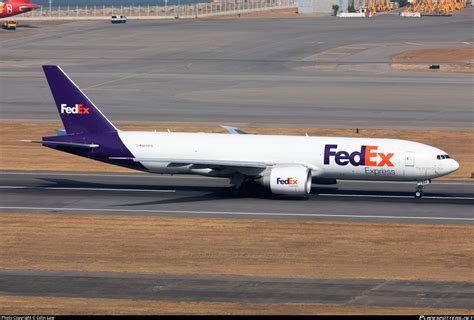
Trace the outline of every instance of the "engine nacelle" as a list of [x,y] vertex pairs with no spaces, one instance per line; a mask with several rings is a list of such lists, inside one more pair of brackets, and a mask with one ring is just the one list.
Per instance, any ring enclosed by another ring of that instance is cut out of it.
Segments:
[[272,167],[268,172],[266,172],[259,181],[264,186],[270,188],[271,192],[275,194],[296,195],[305,195],[310,193],[312,181],[311,170],[305,166],[299,165],[294,165],[282,166],[284,165]]

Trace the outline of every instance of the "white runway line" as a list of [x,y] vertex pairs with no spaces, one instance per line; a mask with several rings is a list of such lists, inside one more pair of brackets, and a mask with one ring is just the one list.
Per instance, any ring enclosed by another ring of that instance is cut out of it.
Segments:
[[91,191],[108,191],[131,192],[152,192],[169,193],[173,193],[177,191],[175,190],[170,190],[148,189],[130,189],[108,188],[89,188],[59,187],[38,187],[18,186],[0,186],[0,189],[29,189],[52,190],[68,190]]
[[446,221],[450,220],[457,221],[474,221],[474,218],[454,217],[432,217],[410,216],[387,216],[365,215],[349,215],[327,214],[316,214],[294,213],[280,213],[258,212],[238,212],[216,211],[183,211],[163,210],[127,209],[81,208],[68,208],[40,207],[0,207],[0,209],[9,210],[22,210],[57,211],[71,211],[94,212],[112,212],[145,213],[178,214],[192,214],[215,215],[246,216],[264,216],[287,217],[311,217],[315,218],[320,217],[363,219],[380,219],[385,220],[389,219],[400,220],[406,219],[413,220],[439,220]]
[[[110,188],[103,188],[63,187],[38,187],[30,186],[32,187],[24,186],[0,186],[0,189],[13,189],[26,190],[30,189],[49,190],[62,190],[97,191],[107,191],[130,192],[150,192],[169,193],[173,193],[177,192],[176,190],[154,189],[132,189]],[[338,193],[331,194],[315,193],[314,195],[326,197],[347,197],[370,198],[399,198],[410,199],[414,198],[413,196],[397,195],[381,195],[359,194],[336,194]],[[423,198],[429,199],[462,200],[474,200],[474,197],[439,196],[424,196]]]
[[[131,174],[123,173],[125,174],[91,173],[71,173],[61,172],[57,173],[51,172],[6,172],[0,171],[0,175],[36,175],[59,176],[71,176],[94,177],[111,177],[134,178],[162,178],[185,179],[191,179],[222,180],[228,178],[222,178],[210,177],[191,175],[181,175],[155,174],[151,173],[147,174]],[[388,183],[393,184],[411,184],[415,185],[415,182],[411,181],[379,181],[349,180],[339,179],[338,181],[345,183],[363,183],[384,184]],[[437,181],[436,181],[432,181],[430,185],[444,184],[445,185],[474,185],[474,183],[466,181],[466,182]],[[317,184],[314,185],[318,186]]]
[[[373,195],[353,194],[319,194],[319,196],[323,196],[342,197],[358,197],[365,198],[363,197],[372,198],[405,198],[409,199],[414,198],[414,196],[392,195]],[[424,199],[442,199],[446,200],[450,199],[457,200],[474,200],[474,197],[467,197],[445,196],[446,197],[438,196],[423,196]]]
[[0,172],[0,175],[35,175],[58,176],[71,176],[94,177],[111,177],[134,178],[158,178],[162,177],[166,178],[187,179],[224,179],[226,178],[205,177],[201,176],[185,175],[177,175],[155,174],[118,174],[96,173],[69,173],[61,172],[63,173],[45,172]]

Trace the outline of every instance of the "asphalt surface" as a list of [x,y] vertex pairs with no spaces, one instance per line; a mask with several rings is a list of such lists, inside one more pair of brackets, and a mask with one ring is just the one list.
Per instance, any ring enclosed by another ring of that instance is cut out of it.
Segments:
[[145,275],[147,274],[56,272],[4,270],[0,272],[0,295],[58,297],[108,298],[117,299],[160,300],[203,301],[253,303],[303,303],[336,304],[351,306],[406,307],[429,308],[453,308],[474,309],[474,284],[462,282],[389,281],[383,280],[294,279],[224,276]]
[[423,199],[415,199],[413,195],[415,187],[414,183],[368,182],[340,181],[338,185],[330,186],[313,185],[312,194],[306,198],[294,198],[273,195],[263,190],[251,197],[243,198],[234,198],[228,180],[195,176],[175,176],[140,174],[109,174],[34,172],[0,172],[0,212],[34,212],[76,214],[103,214],[187,216],[282,219],[314,219],[356,221],[374,221],[416,223],[451,223],[474,224],[474,189],[472,183],[458,182],[435,182],[425,188],[425,195]]
[[473,11],[470,7],[465,13],[449,17],[429,17],[414,19],[383,15],[370,19],[341,19],[330,17],[293,19],[165,21],[130,21],[125,25],[112,25],[106,21],[85,21],[60,24],[32,22],[16,31],[15,35],[0,41],[2,60],[0,67],[0,113],[2,119],[58,120],[49,90],[41,69],[41,64],[59,64],[113,121],[175,122],[267,126],[281,126],[440,129],[472,130],[473,114],[472,74],[397,72],[389,67],[390,55],[404,50],[439,47],[473,47]]

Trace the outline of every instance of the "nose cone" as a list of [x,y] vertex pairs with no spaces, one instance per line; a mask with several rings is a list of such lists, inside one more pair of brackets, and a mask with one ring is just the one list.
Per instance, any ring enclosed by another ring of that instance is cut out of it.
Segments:
[[450,172],[454,172],[458,170],[460,166],[458,162],[456,160],[452,159],[451,158],[452,162],[451,164],[452,168],[452,171]]
[[449,174],[454,172],[458,170],[460,166],[458,162],[456,160],[452,159],[447,159],[444,161],[446,161],[443,165],[443,172],[444,170],[445,174]]

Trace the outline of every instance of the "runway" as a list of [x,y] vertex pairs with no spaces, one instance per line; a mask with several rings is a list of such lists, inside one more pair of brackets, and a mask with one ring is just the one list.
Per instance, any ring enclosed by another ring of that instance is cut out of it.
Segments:
[[2,119],[50,120],[58,118],[41,69],[41,64],[59,64],[112,121],[218,124],[229,123],[239,125],[284,127],[377,128],[436,130],[472,130],[472,78],[469,74],[402,72],[390,69],[391,55],[406,50],[439,47],[471,47],[473,43],[471,33],[473,25],[470,15],[408,20],[393,16],[381,16],[370,19],[339,19],[331,17],[296,19],[166,21],[132,21],[118,28],[106,22],[90,21],[68,23],[55,27],[37,24],[37,29],[17,29],[19,37],[2,44],[2,58],[0,84],[2,91]]
[[357,221],[374,221],[416,223],[449,223],[474,224],[474,190],[473,183],[436,181],[425,188],[425,195],[423,199],[413,199],[414,183],[340,181],[336,186],[323,186],[313,185],[312,194],[307,198],[291,198],[273,195],[263,192],[247,198],[233,198],[228,180],[195,176],[173,176],[141,174],[23,172],[5,171],[0,173],[0,211],[5,212],[33,212],[79,214],[99,214],[184,216],[281,219],[311,219]]
[[251,303],[301,303],[338,304],[348,306],[440,308],[474,309],[474,284],[464,282],[393,281],[381,280],[298,279],[234,276],[164,275],[117,273],[54,272],[5,270],[0,272],[0,295],[56,297],[77,297],[146,300],[201,301]]

